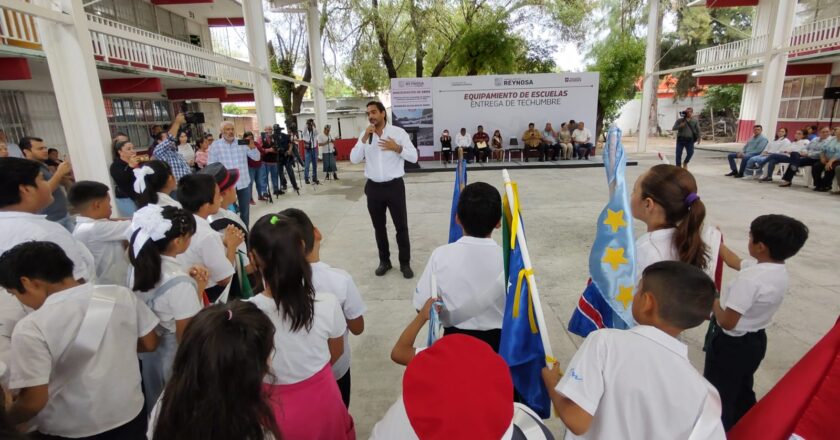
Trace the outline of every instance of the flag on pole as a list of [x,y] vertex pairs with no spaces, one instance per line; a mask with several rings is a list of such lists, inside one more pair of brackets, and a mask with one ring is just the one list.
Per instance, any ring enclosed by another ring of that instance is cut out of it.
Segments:
[[525,239],[524,227],[520,213],[516,185],[510,181],[505,170],[506,196],[503,200],[504,211],[503,228],[506,274],[508,282],[499,353],[509,365],[515,390],[521,395],[525,404],[543,418],[548,418],[550,414],[551,402],[541,376],[541,371],[549,362],[554,362],[537,289]]
[[461,226],[457,224],[456,220],[457,206],[461,191],[467,183],[467,179],[466,160],[459,156],[455,169],[455,179],[451,209],[449,236],[449,243],[452,243],[458,240],[463,236],[463,232]]
[[569,323],[569,331],[584,337],[593,331],[602,328],[628,328],[635,325],[632,315],[631,307],[635,285],[635,251],[630,206],[625,181],[626,158],[621,139],[622,131],[613,124],[608,131],[603,157],[610,194],[609,201],[598,219],[596,236],[589,258],[590,281],[582,295]]

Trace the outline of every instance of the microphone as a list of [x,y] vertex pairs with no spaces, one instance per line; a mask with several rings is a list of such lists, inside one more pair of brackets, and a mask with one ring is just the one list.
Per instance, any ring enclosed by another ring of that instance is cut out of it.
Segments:
[[368,137],[368,144],[372,144],[372,142],[373,132],[371,132]]

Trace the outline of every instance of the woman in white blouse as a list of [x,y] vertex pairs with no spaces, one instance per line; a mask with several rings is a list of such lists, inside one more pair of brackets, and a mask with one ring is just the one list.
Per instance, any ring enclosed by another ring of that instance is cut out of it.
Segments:
[[779,163],[791,163],[791,153],[799,153],[805,150],[810,142],[805,136],[803,130],[797,130],[794,137],[794,141],[789,143],[781,148],[779,152],[769,154],[766,161],[767,167],[767,171],[765,176],[759,181],[768,182],[772,181],[772,177],[775,166]]
[[787,137],[788,132],[786,128],[780,127],[774,140],[769,142],[761,154],[753,157],[748,160],[747,169],[751,171],[756,178],[761,175],[760,170],[769,159],[772,154],[778,154],[789,146],[791,142]]
[[195,166],[195,151],[192,145],[188,142],[189,140],[188,136],[186,132],[180,132],[178,139],[179,143],[178,148],[178,152],[191,168]]

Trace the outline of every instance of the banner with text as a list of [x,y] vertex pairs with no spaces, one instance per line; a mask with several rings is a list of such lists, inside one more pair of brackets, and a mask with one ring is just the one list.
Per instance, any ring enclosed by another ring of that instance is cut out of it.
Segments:
[[579,73],[511,75],[500,75],[403,79],[392,79],[392,115],[396,124],[415,134],[421,157],[430,157],[440,149],[439,138],[444,129],[448,129],[454,140],[462,127],[471,135],[475,133],[478,125],[482,125],[491,137],[495,130],[500,130],[506,148],[511,138],[517,138],[522,145],[521,138],[529,123],[534,123],[537,129],[542,130],[549,121],[556,131],[563,123],[572,119],[584,122],[593,134],[596,117],[599,75],[596,71]]

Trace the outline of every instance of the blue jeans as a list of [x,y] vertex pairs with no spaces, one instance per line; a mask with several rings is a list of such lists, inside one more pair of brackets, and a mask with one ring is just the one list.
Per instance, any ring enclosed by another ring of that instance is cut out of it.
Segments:
[[676,144],[676,166],[681,166],[682,162],[682,158],[683,150],[687,151],[686,152],[685,163],[689,163],[694,153],[694,140],[686,138],[678,138]]
[[251,197],[251,186],[249,185],[248,187],[241,189],[236,189],[237,197],[237,201],[239,212],[240,217],[247,226],[250,227],[249,220],[249,213]]
[[304,177],[307,181],[309,179],[309,175],[310,163],[312,170],[312,179],[317,181],[317,150],[314,148],[310,149],[306,149],[305,152]]
[[740,167],[736,167],[735,161],[739,153],[731,153],[727,156],[731,171],[740,175],[743,176],[747,163],[749,159],[758,155],[759,154],[744,154],[740,164]]
[[278,192],[280,189],[277,163],[263,163],[264,171],[264,186],[268,191],[269,187],[269,179],[274,192]]
[[257,188],[257,196],[259,197],[266,193],[266,186],[267,182],[265,176],[265,170],[263,166],[257,168],[253,168],[249,167],[249,174],[251,181],[249,188],[253,188],[255,184]]
[[752,172],[753,175],[760,174],[760,170],[769,159],[769,155],[757,155],[747,160],[747,167],[746,172]]
[[769,155],[766,163],[767,165],[767,176],[772,177],[775,166],[779,163],[791,163],[791,156],[784,154],[773,153]]
[[118,212],[121,217],[127,218],[131,218],[136,210],[136,205],[134,201],[130,198],[115,198],[115,203],[117,207]]

